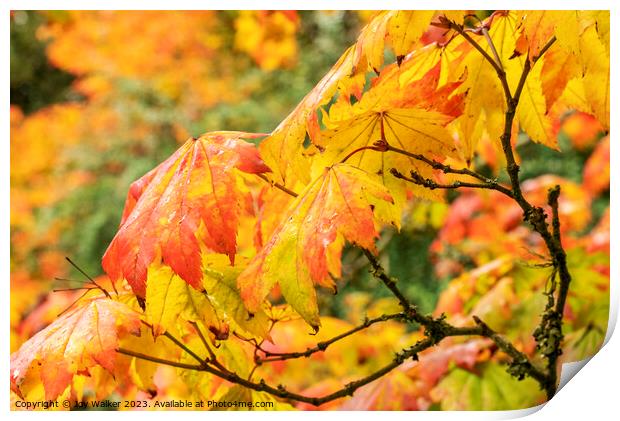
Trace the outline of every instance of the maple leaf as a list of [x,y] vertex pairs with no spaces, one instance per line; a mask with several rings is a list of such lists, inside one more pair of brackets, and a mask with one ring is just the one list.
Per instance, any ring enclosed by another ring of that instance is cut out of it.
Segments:
[[387,40],[391,46],[398,60],[402,60],[413,48],[419,39],[428,28],[435,11],[431,10],[419,10],[415,11],[409,10],[398,10],[388,23]]
[[238,185],[237,170],[247,173],[257,174],[271,171],[261,159],[254,145],[243,140],[256,138],[263,135],[238,132],[211,132],[197,139],[191,138],[164,162],[131,185],[127,198],[119,230],[106,251],[102,263],[104,269],[113,281],[124,277],[138,296],[144,297],[146,292],[147,267],[158,257],[185,281],[200,290],[202,277],[200,255],[201,245],[214,252],[226,254],[233,264],[236,251],[236,237],[243,194]]
[[233,267],[227,264],[223,255],[205,254],[203,258],[203,266],[205,274],[203,278],[203,286],[209,298],[214,305],[220,318],[231,324],[233,330],[239,329],[243,332],[259,338],[268,337],[269,319],[263,309],[256,310],[250,315],[244,304],[237,286],[237,280],[241,272],[247,267],[248,259],[243,258]]
[[[482,55],[477,53],[467,41],[463,40],[457,49],[467,52],[462,64],[467,70],[467,77],[462,87],[472,93],[466,98],[463,116],[458,120],[458,125],[465,149],[464,153],[466,160],[470,161],[477,143],[486,130],[492,139],[498,139],[503,131],[504,114],[506,107],[505,93],[493,68]],[[536,26],[535,22],[543,18],[537,13],[497,11],[482,23],[489,28],[488,34],[495,47],[495,52],[486,40],[480,39],[478,43],[481,49],[494,58],[498,66],[505,71],[509,90],[514,94],[520,82],[525,63],[538,55],[543,47],[552,38],[554,25],[545,18],[543,27]],[[547,114],[548,107],[543,90],[541,79],[542,62],[536,62],[525,81],[516,113],[519,124],[532,140],[557,150],[557,140],[552,136],[551,121]],[[524,55],[529,46],[531,56]]]
[[[504,93],[492,66],[466,40],[462,40],[460,44],[445,47],[447,52],[451,52],[453,56],[452,61],[459,56],[462,60],[455,70],[458,74],[466,71],[467,76],[461,87],[461,92],[470,92],[464,101],[464,110],[462,116],[454,122],[459,131],[459,137],[462,142],[462,153],[465,161],[470,162],[479,141],[483,135],[483,131],[487,131],[492,139],[499,139],[503,129],[503,115],[505,107]],[[514,52],[517,35],[518,21],[516,14],[497,11],[482,23],[490,27],[488,33],[494,44],[503,67],[509,62]],[[481,40],[477,42],[488,55],[493,55],[490,45],[485,40]]]
[[366,70],[366,68],[361,69],[362,64],[366,66],[368,70],[379,74],[383,68],[386,44],[390,46],[396,56],[399,63],[413,48],[428,27],[435,12],[431,10],[421,10],[417,11],[407,10],[392,10],[379,12],[361,31],[356,42],[353,64],[357,71]]
[[[523,90],[517,108],[516,113],[520,126],[530,137],[534,142],[541,143],[553,149],[558,150],[557,139],[552,136],[551,121],[547,113],[548,109],[543,91],[541,79],[541,73],[543,65],[540,61],[534,65],[527,78],[523,86]],[[525,63],[526,58],[522,57],[518,57],[508,62],[506,69],[508,83],[514,93],[519,82],[521,72]]]
[[522,32],[525,39],[525,43],[523,43],[521,48],[527,46],[528,59],[531,61],[539,55],[542,49],[555,33],[556,20],[561,20],[562,16],[555,11],[537,10],[523,12]]
[[420,362],[412,362],[411,375],[423,380],[425,384],[429,388],[433,386],[454,366],[471,369],[479,362],[488,358],[488,350],[490,341],[486,339],[475,339],[462,343],[456,343],[444,342],[437,347],[420,355]]
[[147,319],[153,326],[153,333],[155,337],[176,326],[179,319],[196,322],[202,322],[211,330],[221,331],[225,330],[207,296],[193,288],[179,277],[167,266],[150,265],[148,269],[148,280],[146,291],[146,300],[147,304],[145,312]]
[[119,338],[127,334],[140,335],[140,321],[139,314],[123,303],[101,297],[92,299],[61,316],[46,328],[39,332],[22,345],[19,351],[11,355],[11,389],[20,395],[28,393],[27,387],[22,391],[22,384],[27,384],[30,376],[39,375],[45,390],[45,399],[54,399],[65,390],[76,373],[100,365],[110,372],[114,372],[116,361],[116,350]]
[[[580,38],[580,45],[583,75],[583,82],[585,93],[585,97],[588,101],[594,115],[605,129],[609,130],[610,102],[610,60],[609,49],[605,44],[604,35],[600,34],[596,25],[592,25],[585,30]],[[585,112],[590,112],[587,110],[581,110]],[[609,18],[607,14],[607,23]]]
[[[381,177],[383,184],[388,187],[398,205],[404,205],[407,186],[405,182],[391,175],[390,171],[393,167],[405,174],[413,169],[426,178],[433,178],[432,167],[413,158],[390,152],[378,154],[372,151],[364,151],[350,156],[354,151],[372,147],[377,140],[382,140],[395,147],[433,159],[442,159],[448,156],[456,156],[456,149],[451,133],[444,127],[461,113],[460,107],[463,97],[459,95],[449,98],[460,82],[449,83],[440,88],[437,87],[440,75],[440,63],[436,64],[421,78],[401,87],[400,72],[407,72],[411,66],[417,66],[418,60],[426,63],[427,55],[421,54],[403,62],[400,67],[394,65],[386,69],[371,89],[354,106],[331,108],[325,123],[328,129],[322,132],[318,144],[324,150],[318,158],[321,163],[328,165],[344,160]],[[437,199],[437,195],[422,187],[414,186],[414,191],[422,197]],[[393,95],[394,90],[399,93]]]
[[545,98],[548,109],[552,107],[556,101],[561,96],[569,81],[578,75],[581,66],[573,54],[563,49],[551,49],[542,57],[543,63],[543,67],[541,71],[541,81],[543,93]]
[[478,374],[459,368],[452,370],[431,393],[433,401],[440,403],[443,410],[506,410],[523,409],[533,407],[545,401],[544,393],[537,386],[537,382],[528,376],[520,382],[506,372],[505,368],[498,364],[486,364],[481,365]]
[[378,13],[361,32],[355,44],[347,50],[327,73],[296,107],[261,144],[259,148],[265,161],[274,171],[274,175],[278,181],[285,183],[294,175],[304,183],[310,182],[308,175],[309,161],[303,158],[303,145],[307,133],[314,142],[317,138],[319,127],[317,109],[330,101],[339,88],[345,95],[356,91],[359,97],[360,83],[363,87],[366,69],[374,70],[378,73],[383,64],[386,38],[400,60],[414,46],[430,22],[434,11],[397,11],[393,10]]
[[[273,287],[278,284],[285,299],[315,330],[320,326],[314,283],[334,289],[335,285],[330,275],[340,276],[340,254],[345,240],[371,250],[375,249],[374,240],[378,235],[371,206],[381,202],[391,203],[393,200],[386,187],[376,181],[365,171],[346,164],[339,164],[327,168],[293,201],[283,217],[281,223],[263,249],[257,254],[238,278],[238,286],[247,308],[252,312],[260,308],[262,302]],[[396,220],[385,221],[396,224]]]
[[239,274],[247,266],[247,259],[242,258],[234,267],[230,265],[228,260],[224,255],[204,254],[202,260],[204,273],[201,290],[197,290],[185,282],[168,267],[152,264],[148,269],[148,279],[146,291],[146,318],[153,326],[153,335],[156,337],[169,330],[176,331],[180,321],[201,322],[218,339],[223,339],[222,335],[226,335],[230,330],[239,331],[245,336],[251,335],[262,339],[268,336],[269,319],[263,310],[257,310],[248,318],[248,311],[245,307],[236,287],[236,280]]

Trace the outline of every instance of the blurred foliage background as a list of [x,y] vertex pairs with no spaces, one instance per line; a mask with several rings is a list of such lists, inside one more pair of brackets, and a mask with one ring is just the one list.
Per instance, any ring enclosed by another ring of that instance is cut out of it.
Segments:
[[[129,184],[159,163],[190,136],[214,130],[269,132],[287,115],[355,39],[372,12],[268,12],[264,11],[188,12],[13,12],[11,18],[11,286],[24,293],[12,299],[12,324],[20,321],[46,292],[54,287],[56,277],[76,279],[80,277],[63,259],[68,255],[92,276],[101,275],[100,259],[117,229]],[[386,232],[379,245],[383,262],[394,276],[408,281],[404,290],[426,312],[434,309],[440,292],[455,272],[435,267],[442,253],[460,265],[461,272],[477,266],[467,256],[447,247],[435,251],[431,246],[445,222],[453,196],[445,203],[413,203],[400,233]],[[521,172],[525,180],[551,173],[582,184],[585,164],[603,134],[599,124],[586,114],[574,113],[562,117],[556,128],[563,152],[556,152],[520,137],[517,152],[526,159]],[[322,294],[320,306],[323,313],[341,317],[387,294],[367,273],[365,261],[355,249],[347,249],[344,255],[344,280],[338,299]],[[597,190],[585,232],[595,226],[609,205],[609,187],[604,185]],[[480,152],[477,164],[492,177],[497,171]]]

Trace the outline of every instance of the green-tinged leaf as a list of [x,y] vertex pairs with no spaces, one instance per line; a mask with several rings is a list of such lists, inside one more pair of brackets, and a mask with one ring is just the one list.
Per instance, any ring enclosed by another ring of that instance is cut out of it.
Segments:
[[148,278],[146,294],[146,313],[147,319],[153,326],[153,335],[158,336],[170,329],[174,330],[180,319],[185,321],[202,322],[208,327],[214,327],[219,331],[221,327],[217,314],[204,292],[197,291],[177,275],[167,266],[159,266],[151,265],[148,269]]
[[[374,241],[378,234],[376,227],[376,217],[373,213],[372,207],[381,202],[393,203],[393,199],[386,188],[365,171],[347,164],[340,164],[326,168],[296,199],[283,214],[282,221],[262,250],[257,254],[238,278],[238,286],[247,308],[253,312],[260,308],[264,299],[275,285],[279,285],[285,299],[313,328],[318,329],[320,323],[316,299],[315,284],[334,289],[335,285],[331,275],[340,276],[340,257],[344,240],[357,244],[361,247],[371,250],[375,250]],[[394,218],[384,222],[399,223]]]
[[540,389],[536,381],[529,378],[519,381],[506,372],[505,367],[495,363],[488,363],[481,366],[479,371],[473,372],[458,368],[454,369],[446,376],[440,382],[432,391],[431,395],[434,401],[440,403],[442,410],[480,410],[484,411],[499,410],[513,410],[529,408],[537,405],[543,402],[545,395]]
[[233,324],[233,330],[237,327],[257,338],[264,338],[268,335],[269,319],[261,307],[255,309],[250,313],[244,304],[237,286],[237,279],[248,263],[246,259],[239,259],[234,267],[229,264],[223,255],[203,255],[203,266],[204,272],[203,285],[211,303],[215,306],[219,314],[223,314],[226,320]]

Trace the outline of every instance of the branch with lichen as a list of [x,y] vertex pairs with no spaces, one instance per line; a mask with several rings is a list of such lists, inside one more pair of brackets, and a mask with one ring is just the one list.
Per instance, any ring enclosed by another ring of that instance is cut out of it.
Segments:
[[[566,253],[561,242],[558,203],[560,192],[560,186],[556,186],[548,191],[548,204],[551,208],[551,230],[547,221],[549,216],[543,208],[531,204],[523,195],[519,175],[520,168],[516,161],[511,140],[513,124],[519,102],[529,74],[536,63],[553,45],[556,41],[555,35],[544,45],[536,56],[526,60],[513,95],[510,91],[506,74],[498,58],[494,59],[472,38],[464,27],[442,16],[436,25],[456,31],[476,49],[495,70],[504,90],[507,107],[505,114],[504,129],[500,139],[503,152],[507,163],[506,170],[510,180],[511,196],[523,211],[523,218],[542,238],[550,254],[554,270],[552,277],[553,289],[547,293],[548,301],[540,323],[534,334],[539,350],[547,360],[546,372],[542,384],[550,400],[557,392],[557,361],[562,352],[561,345],[563,337],[562,330],[562,319],[571,279],[566,260]],[[414,182],[422,185],[433,186],[426,180],[415,178]],[[492,38],[485,36],[491,50],[496,51]],[[555,297],[555,276],[559,277],[559,288]]]

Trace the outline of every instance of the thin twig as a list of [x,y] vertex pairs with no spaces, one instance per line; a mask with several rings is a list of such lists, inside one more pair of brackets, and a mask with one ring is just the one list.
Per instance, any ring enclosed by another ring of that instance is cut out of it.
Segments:
[[209,359],[208,362],[211,363],[217,367],[222,368],[224,367],[217,361],[217,357],[203,334],[203,333],[196,322],[191,321],[190,324],[194,327],[201,341],[205,347],[209,355]]
[[487,28],[483,25],[481,28],[481,32],[482,32],[490,48],[499,67],[503,70],[503,65],[500,57],[495,46],[493,41],[490,36]]
[[349,330],[328,340],[319,342],[315,347],[309,348],[304,351],[298,352],[277,353],[268,351],[257,345],[255,347],[265,354],[266,358],[258,358],[257,362],[262,363],[307,357],[310,357],[312,354],[325,351],[330,345],[367,328],[377,323],[391,320],[406,319],[406,313],[397,313],[393,314],[383,315],[373,319],[366,319],[364,323]]
[[[500,80],[506,98],[512,98],[506,76],[506,74],[500,63],[496,62],[464,29],[462,25],[457,24],[449,20],[450,27],[463,36],[463,38],[479,52],[480,52],[487,62],[489,62],[496,72]],[[494,54],[497,54],[496,50]]]
[[267,182],[273,186],[290,195],[293,197],[297,197],[299,195],[298,194],[279,183],[269,180],[264,174],[258,173],[257,176]]
[[512,344],[490,328],[486,323],[481,320],[476,316],[473,316],[474,321],[481,330],[479,334],[492,340],[498,347],[500,349],[512,358],[512,360],[510,372],[521,380],[527,375],[528,375],[538,381],[540,385],[545,385],[548,379],[546,374],[531,363],[527,356],[523,353],[517,350]]
[[[111,298],[111,297],[107,290],[105,289],[101,286],[91,277],[67,256],[65,256],[65,259],[76,269],[83,275],[93,284],[98,288],[105,294],[107,298]],[[118,296],[118,294],[115,289],[116,294],[117,293]]]
[[413,313],[417,313],[416,307],[409,301],[396,285],[396,280],[388,276],[375,255],[369,250],[362,248],[362,251],[369,261],[371,265],[371,272],[373,276],[381,281],[392,293],[398,300],[406,315],[409,315]]
[[202,370],[203,366],[201,365],[189,364],[168,360],[134,351],[127,349],[122,348],[118,348],[115,352],[126,355],[131,356],[151,362],[179,368],[194,370]]
[[65,288],[53,289],[52,292],[65,292],[70,291],[89,290],[98,290],[98,288],[96,287],[77,287],[73,288]]
[[453,168],[450,166],[429,158],[423,155],[414,153],[389,145],[388,145],[386,150],[401,154],[422,162],[434,169],[439,170],[446,174],[452,174],[467,175],[477,179],[485,183],[498,185],[497,181],[489,178],[468,168]]
[[402,179],[431,190],[438,189],[450,189],[467,188],[488,189],[500,191],[510,197],[512,197],[510,190],[496,183],[473,183],[458,181],[448,184],[444,184],[438,183],[433,180],[423,177],[418,173],[414,171],[410,172],[411,177],[407,177],[394,168],[393,167],[390,171],[393,176],[397,178]]

